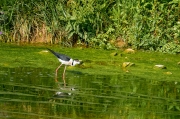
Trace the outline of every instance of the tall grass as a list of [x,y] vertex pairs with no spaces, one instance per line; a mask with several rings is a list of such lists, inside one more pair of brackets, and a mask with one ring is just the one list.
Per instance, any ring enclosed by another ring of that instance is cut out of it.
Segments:
[[1,42],[30,42],[53,43],[57,43],[62,44],[68,46],[72,46],[78,43],[85,44],[89,46],[95,47],[112,48],[115,46],[115,41],[119,38],[126,42],[130,46],[137,49],[143,49],[165,51],[167,51],[162,49],[169,43],[173,44],[173,47],[179,48],[180,34],[180,2],[177,0],[171,0],[167,1],[161,0],[136,1],[132,0],[85,0],[53,0],[55,1],[47,0],[23,0],[25,1],[17,0],[0,0],[0,13],[1,11],[0,20],[1,25],[0,27],[0,31],[3,31],[3,35],[0,36]]

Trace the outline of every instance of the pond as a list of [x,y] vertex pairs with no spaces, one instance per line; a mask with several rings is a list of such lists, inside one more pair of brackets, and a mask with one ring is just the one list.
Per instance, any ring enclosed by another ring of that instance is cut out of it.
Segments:
[[22,67],[6,68],[8,67],[0,67],[0,118],[3,119],[9,118],[12,119],[16,118],[19,119],[33,119],[31,118],[40,119],[87,119],[176,119],[180,117],[180,83],[175,81],[157,81],[152,79],[148,79],[130,74],[131,73],[125,73],[114,75],[105,75],[96,74],[98,75],[93,75],[86,73],[82,73],[78,71],[74,70],[67,70],[65,79],[67,84],[64,87],[61,75],[63,70],[62,68],[58,74],[58,82],[55,81],[55,74],[54,70],[44,68]]

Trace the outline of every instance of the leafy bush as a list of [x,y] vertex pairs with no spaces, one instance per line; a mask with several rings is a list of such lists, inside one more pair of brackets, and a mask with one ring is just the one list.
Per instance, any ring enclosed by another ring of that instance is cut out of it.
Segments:
[[177,44],[173,42],[171,42],[166,44],[163,46],[163,47],[158,49],[158,51],[166,53],[175,54],[180,53],[180,45]]
[[35,42],[56,43],[63,44],[67,46],[73,46],[71,42],[76,42],[77,40],[82,43],[86,42],[85,43],[92,47],[99,47],[107,49],[114,49],[114,45],[110,43],[113,38],[114,41],[118,37],[120,37],[132,47],[138,49],[155,50],[159,50],[167,44],[174,42],[174,41],[179,42],[180,40],[180,14],[179,16],[180,7],[179,0],[171,0],[167,1],[161,0],[136,1],[128,0],[118,0],[114,1],[110,0],[105,1],[99,0],[53,0],[55,1],[49,0],[40,1],[34,0],[24,0],[26,1],[18,0],[2,0],[0,3],[0,11],[4,14],[0,16],[0,22],[1,24],[0,29],[6,37],[4,37],[3,41],[10,42]]
[[113,35],[112,35],[115,30],[116,29],[111,28],[110,27],[106,33],[101,33],[99,34],[95,37],[90,40],[90,45],[93,47],[97,47],[105,49],[115,49],[115,47],[112,43],[108,42],[113,38]]
[[143,4],[138,6],[134,8],[135,14],[133,15],[133,19],[127,31],[127,38],[129,43],[134,47],[138,49],[142,49],[155,50],[160,47],[161,47],[165,44],[175,39],[175,35],[177,31],[173,30],[172,28],[176,26],[179,17],[178,14],[177,4],[169,3],[161,3],[156,1],[152,1],[152,2],[145,3]]

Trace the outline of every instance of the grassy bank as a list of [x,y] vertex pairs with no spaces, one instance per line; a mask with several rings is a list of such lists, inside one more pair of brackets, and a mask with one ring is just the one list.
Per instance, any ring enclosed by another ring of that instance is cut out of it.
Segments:
[[[179,44],[180,40],[180,30],[179,32],[180,24],[180,17],[179,13],[180,9],[180,4],[178,0],[167,0],[169,1],[161,0],[136,1],[128,0],[109,0],[105,1],[99,0],[55,0],[53,1],[49,0],[41,1],[33,0],[29,1],[13,0],[2,0],[0,3],[0,22],[1,24],[0,29],[3,33],[0,37],[0,42],[14,42],[18,43],[20,42],[61,44],[62,45],[70,47],[76,45],[84,45],[90,47],[95,47],[107,49],[113,49],[119,47],[130,46],[136,49],[144,49],[153,51],[157,50],[158,51],[172,53],[176,53],[180,52],[180,48]],[[124,43],[125,45],[120,44]]]
[[[10,68],[19,67],[24,67],[45,68],[52,69],[53,72],[60,63],[51,53],[47,52],[46,47],[50,48],[54,50],[68,55],[73,58],[77,58],[83,60],[83,64],[75,67],[68,67],[67,70],[72,71],[74,70],[79,72],[80,74],[85,75],[120,75],[125,74],[134,76],[143,77],[147,79],[160,80],[171,80],[178,81],[180,76],[179,72],[180,68],[178,64],[180,57],[179,55],[166,54],[158,53],[143,51],[136,51],[135,53],[129,54],[119,50],[104,50],[100,49],[78,48],[70,48],[51,46],[24,46],[13,45],[1,44],[0,51],[1,56],[0,61],[0,67],[6,67]],[[122,67],[123,62],[131,62],[135,64],[135,65],[131,67],[123,68]],[[156,69],[152,68],[157,64],[161,64],[166,66],[166,69]],[[116,57],[113,53],[117,53]]]

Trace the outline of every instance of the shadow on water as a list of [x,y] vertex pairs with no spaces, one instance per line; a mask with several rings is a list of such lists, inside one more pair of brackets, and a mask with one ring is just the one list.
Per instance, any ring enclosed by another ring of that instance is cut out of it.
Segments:
[[63,82],[59,76],[59,82],[54,82],[54,71],[40,68],[19,68],[0,68],[0,118],[24,118],[28,119],[37,118],[52,118],[75,119],[81,119],[85,118],[100,119],[102,118],[107,119],[146,119],[165,119],[177,119],[180,115],[180,86],[179,82],[171,82],[159,81],[144,79],[141,77],[136,77],[128,74],[114,75],[110,76],[100,75],[93,75],[83,74],[76,72],[67,71],[66,76],[66,80],[67,84],[64,88]]

